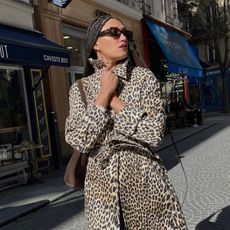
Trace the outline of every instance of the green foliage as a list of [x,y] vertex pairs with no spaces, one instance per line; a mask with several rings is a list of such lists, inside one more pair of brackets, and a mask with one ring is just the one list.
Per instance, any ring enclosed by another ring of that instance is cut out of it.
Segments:
[[[183,29],[187,29],[193,36],[200,37],[204,37],[209,39],[219,37],[220,35],[224,36],[229,30],[229,25],[227,22],[229,19],[230,8],[229,5],[229,0],[195,0],[193,1],[187,1],[186,3],[180,4],[178,8],[179,10],[180,19],[188,26]],[[219,3],[222,1],[222,4]]]

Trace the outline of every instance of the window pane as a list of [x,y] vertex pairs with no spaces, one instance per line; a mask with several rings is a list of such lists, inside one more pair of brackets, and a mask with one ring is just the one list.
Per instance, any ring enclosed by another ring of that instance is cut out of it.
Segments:
[[27,123],[27,116],[26,109],[24,92],[22,80],[22,70],[6,69],[0,69],[0,144],[11,143],[17,144],[24,140],[28,140],[29,139]]
[[74,66],[84,66],[85,62],[85,39],[78,37],[76,37],[72,35],[65,33],[64,36],[64,45],[67,49],[71,51],[70,57],[71,61],[71,65]]

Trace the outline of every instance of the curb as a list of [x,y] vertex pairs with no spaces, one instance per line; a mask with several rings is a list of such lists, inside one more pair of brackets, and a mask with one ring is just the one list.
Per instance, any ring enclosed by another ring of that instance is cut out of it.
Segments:
[[[0,221],[0,227],[2,227],[12,222],[17,220],[17,219],[25,216],[42,208],[58,200],[75,192],[80,190],[72,189],[70,189],[58,195],[46,200],[42,201],[40,201],[40,203],[36,205],[35,206],[22,211],[16,214],[15,215],[5,219],[5,220]],[[83,194],[79,194],[78,197],[84,196],[83,195]]]
[[203,116],[205,117],[209,117],[220,116],[229,116],[230,114],[230,112],[226,113],[218,112],[215,113],[215,112],[211,113],[207,113]]
[[41,203],[33,207],[29,208],[26,210],[24,210],[19,213],[15,214],[15,215],[5,219],[6,220],[1,221],[0,223],[0,227],[2,227],[18,219],[19,218],[24,216],[39,209],[48,205],[49,204],[49,200],[44,200],[46,201],[41,201]]
[[[79,191],[79,190],[74,189],[70,189],[54,197],[49,199],[49,203],[52,203],[60,199],[73,193]],[[76,197],[80,197],[84,195],[83,194],[80,194]]]

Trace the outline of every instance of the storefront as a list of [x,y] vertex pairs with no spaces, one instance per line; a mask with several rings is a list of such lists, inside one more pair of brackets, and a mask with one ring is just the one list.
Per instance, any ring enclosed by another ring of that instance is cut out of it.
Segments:
[[175,119],[180,120],[186,125],[186,118],[185,118],[188,108],[192,105],[189,103],[194,102],[193,106],[200,104],[200,96],[196,97],[197,101],[195,102],[190,99],[191,92],[190,91],[190,83],[202,78],[203,71],[198,59],[186,39],[190,37],[189,34],[174,27],[149,16],[145,16],[142,21],[143,37],[149,38],[148,42],[144,43],[144,48],[145,60],[149,67],[161,82],[162,86],[162,93],[167,100],[167,111],[175,114]]
[[[206,73],[202,81],[201,85],[203,97],[203,101],[204,107],[206,112],[221,111],[223,106],[222,90],[222,86],[221,73],[219,69],[206,69]],[[228,90],[230,86],[230,81],[228,79]],[[228,75],[230,73],[229,69],[227,72]],[[228,97],[230,98],[230,91]]]
[[36,32],[6,25],[0,25],[0,181],[2,186],[10,181],[11,174],[16,174],[17,179],[19,172],[24,174],[21,177],[25,180],[25,172],[23,168],[29,167],[29,173],[35,172],[38,173],[39,169],[43,167],[49,169],[51,164],[50,159],[52,152],[50,137],[50,132],[46,110],[46,102],[45,93],[43,85],[43,78],[46,77],[49,66],[54,66],[68,67],[70,63],[68,50],[46,39],[43,34]]

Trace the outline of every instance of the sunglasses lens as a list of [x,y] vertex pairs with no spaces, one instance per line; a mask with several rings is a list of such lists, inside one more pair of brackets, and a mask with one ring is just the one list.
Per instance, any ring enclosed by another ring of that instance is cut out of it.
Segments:
[[114,27],[112,27],[107,30],[100,32],[99,36],[111,36],[115,38],[119,38],[122,33],[128,40],[128,41],[132,41],[133,39],[133,33],[130,31],[126,29],[119,30],[121,29]]
[[132,41],[133,37],[133,33],[130,31],[125,29],[125,30],[122,31],[122,32],[126,37],[129,41]]
[[110,28],[110,32],[112,36],[117,37],[117,38],[120,37],[121,33],[121,32],[122,31],[117,28]]

